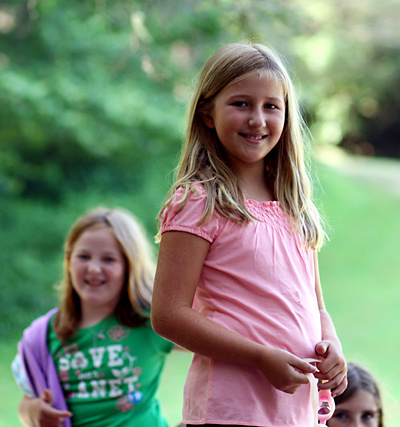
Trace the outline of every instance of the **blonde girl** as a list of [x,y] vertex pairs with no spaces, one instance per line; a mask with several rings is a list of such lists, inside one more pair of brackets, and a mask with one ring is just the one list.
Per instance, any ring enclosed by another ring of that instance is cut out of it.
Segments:
[[[152,323],[157,333],[195,353],[185,384],[183,418],[187,425],[226,425],[311,427],[314,417],[310,395],[309,374],[325,381],[321,388],[334,388],[338,395],[346,388],[346,365],[335,329],[324,305],[318,271],[317,252],[322,245],[324,236],[317,210],[311,201],[311,191],[303,154],[306,133],[291,80],[280,59],[273,51],[260,44],[230,44],[217,51],[206,63],[201,72],[190,107],[186,140],[177,170],[176,179],[160,212],[160,245],[152,307]],[[304,359],[319,359],[318,369]]]
[[64,273],[60,306],[36,320],[25,330],[13,368],[17,380],[25,391],[19,409],[20,420],[27,426],[121,426],[141,427],[145,425],[165,427],[166,423],[160,412],[158,403],[155,396],[166,354],[171,350],[173,345],[153,332],[149,319],[155,266],[150,245],[137,219],[127,211],[119,209],[98,208],[79,218],[70,231],[65,244]]

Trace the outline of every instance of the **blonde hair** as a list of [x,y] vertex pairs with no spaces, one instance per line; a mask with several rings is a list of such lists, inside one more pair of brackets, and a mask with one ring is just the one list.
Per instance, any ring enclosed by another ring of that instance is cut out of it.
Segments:
[[[279,56],[266,46],[259,44],[229,44],[219,50],[207,61],[202,70],[189,107],[186,138],[175,174],[175,180],[158,215],[158,223],[161,220],[164,210],[170,205],[174,194],[179,187],[183,188],[183,195],[178,210],[183,209],[190,192],[195,190],[194,183],[201,183],[206,191],[207,199],[204,213],[198,224],[208,221],[216,210],[223,217],[242,223],[254,219],[247,209],[244,194],[234,174],[225,160],[224,152],[214,129],[207,128],[201,115],[212,110],[216,97],[226,86],[252,72],[266,73],[282,84],[285,102],[285,125],[279,142],[265,158],[265,178],[269,187],[292,223],[292,228],[301,233],[308,248],[318,249],[323,245],[324,234],[317,211],[311,201],[311,183],[305,168],[304,147],[309,135],[301,115],[299,106],[292,82]],[[160,231],[155,238],[160,241]]]
[[140,223],[131,213],[122,209],[109,209],[101,207],[91,211],[77,220],[68,234],[65,244],[64,275],[61,285],[61,300],[55,320],[55,330],[60,340],[64,341],[75,334],[77,324],[81,318],[80,301],[79,297],[72,285],[70,273],[70,256],[76,242],[85,231],[96,226],[108,227],[113,233],[121,248],[127,267],[125,282],[115,312],[120,322],[127,326],[137,326],[145,323],[149,317],[155,269],[155,260],[151,246]]

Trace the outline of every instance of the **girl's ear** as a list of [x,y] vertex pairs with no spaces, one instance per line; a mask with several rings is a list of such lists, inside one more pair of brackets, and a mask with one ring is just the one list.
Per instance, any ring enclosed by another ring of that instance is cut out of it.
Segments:
[[206,126],[211,129],[215,128],[214,120],[213,119],[210,113],[205,111],[200,111],[201,117]]
[[214,121],[212,116],[208,109],[204,108],[204,102],[201,102],[199,105],[199,112],[202,119],[206,126],[211,129],[216,127],[215,126]]

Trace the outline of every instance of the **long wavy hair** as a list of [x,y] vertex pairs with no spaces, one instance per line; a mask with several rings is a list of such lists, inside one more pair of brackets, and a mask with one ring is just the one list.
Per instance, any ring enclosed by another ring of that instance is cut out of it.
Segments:
[[[216,52],[205,64],[200,74],[188,111],[188,124],[186,138],[175,174],[175,181],[168,193],[157,218],[159,224],[164,211],[170,204],[175,191],[180,187],[184,190],[179,209],[183,209],[190,191],[196,192],[194,183],[201,183],[206,191],[207,199],[204,212],[199,224],[208,221],[216,210],[223,217],[242,223],[254,219],[247,209],[244,194],[235,175],[229,166],[222,146],[214,129],[207,128],[201,116],[206,112],[211,112],[216,98],[225,87],[242,78],[248,73],[255,72],[273,77],[282,85],[285,103],[285,125],[279,142],[265,158],[265,178],[268,186],[290,220],[293,230],[301,233],[307,248],[318,249],[322,246],[325,234],[317,211],[311,201],[311,184],[306,168],[305,148],[309,140],[309,134],[301,115],[298,102],[292,82],[279,56],[266,46],[259,44],[229,44]],[[159,232],[155,238],[159,241],[161,237]]]
[[70,271],[70,256],[78,239],[86,230],[99,225],[109,228],[113,233],[121,248],[127,267],[125,281],[115,313],[119,321],[123,324],[130,327],[137,326],[144,324],[150,316],[150,309],[155,269],[155,260],[152,248],[139,221],[129,212],[122,209],[109,209],[101,207],[91,211],[78,219],[72,227],[67,237],[65,244],[64,271],[63,279],[60,286],[61,299],[54,323],[55,331],[60,340],[64,341],[73,336],[76,331],[77,325],[81,319],[81,308],[80,299],[72,285]]
[[[347,375],[348,385],[345,391],[334,399],[337,406],[345,402],[358,392],[364,390],[372,394],[375,400],[378,410],[378,414],[379,420],[378,427],[384,427],[384,421],[381,396],[378,384],[370,372],[360,365],[352,362],[348,364],[348,370]],[[329,421],[327,423],[329,427]]]

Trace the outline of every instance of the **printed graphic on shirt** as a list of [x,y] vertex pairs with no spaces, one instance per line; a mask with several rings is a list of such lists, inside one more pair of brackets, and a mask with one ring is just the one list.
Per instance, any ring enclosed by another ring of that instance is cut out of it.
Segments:
[[135,405],[141,402],[143,397],[140,380],[142,369],[137,363],[137,358],[133,356],[129,346],[124,346],[124,340],[130,335],[130,329],[119,324],[115,324],[104,331],[90,328],[84,331],[79,331],[79,336],[73,344],[63,344],[56,353],[55,357],[60,381],[65,392],[67,401],[85,401],[108,400],[113,399],[116,409],[121,412],[132,410]]

